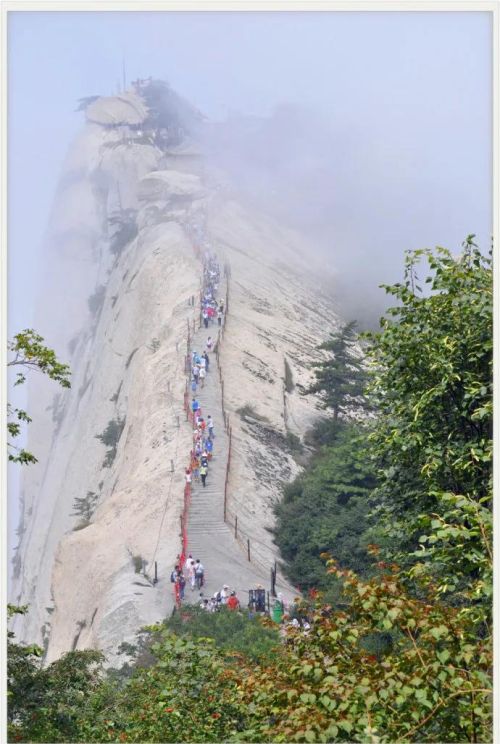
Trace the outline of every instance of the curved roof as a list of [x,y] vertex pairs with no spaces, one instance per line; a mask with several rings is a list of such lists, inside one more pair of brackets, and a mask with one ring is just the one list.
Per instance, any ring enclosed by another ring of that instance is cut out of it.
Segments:
[[88,121],[103,125],[118,125],[123,124],[136,125],[144,122],[148,115],[148,109],[141,98],[134,93],[130,92],[110,97],[100,97],[96,100],[88,105],[86,109],[86,117]]

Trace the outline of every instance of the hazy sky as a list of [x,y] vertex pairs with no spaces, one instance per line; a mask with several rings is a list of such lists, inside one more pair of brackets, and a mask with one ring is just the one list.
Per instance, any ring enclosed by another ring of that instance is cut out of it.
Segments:
[[407,248],[440,243],[455,247],[468,232],[476,232],[483,244],[488,244],[491,228],[491,21],[488,13],[432,12],[9,12],[9,195],[10,329],[33,324],[30,296],[40,246],[64,153],[83,121],[83,114],[74,112],[78,97],[116,92],[124,57],[128,79],[151,76],[165,79],[211,118],[222,119],[229,113],[268,114],[279,103],[294,102],[317,112],[331,128],[334,151],[322,169],[332,201],[321,206],[335,218],[331,232],[339,251],[354,252],[366,262],[387,266]]

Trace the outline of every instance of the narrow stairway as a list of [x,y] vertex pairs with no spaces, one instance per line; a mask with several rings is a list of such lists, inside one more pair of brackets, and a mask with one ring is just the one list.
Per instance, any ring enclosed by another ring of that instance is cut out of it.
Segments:
[[[191,501],[188,518],[187,535],[188,544],[187,551],[195,560],[199,557],[205,568],[205,584],[201,591],[204,597],[212,596],[226,584],[235,591],[243,606],[247,606],[249,590],[261,584],[269,590],[271,565],[268,572],[250,562],[240,544],[235,538],[232,530],[224,521],[224,491],[229,443],[229,438],[225,430],[222,409],[222,393],[215,353],[211,352],[209,356],[209,369],[203,389],[199,384],[196,397],[200,404],[205,419],[210,414],[214,422],[214,443],[213,456],[210,462],[205,487],[193,480]],[[215,320],[207,329],[203,326],[194,333],[191,350],[201,354],[205,349],[208,336],[215,342],[218,337],[219,328]],[[185,601],[192,602],[199,599],[199,592],[186,585]],[[225,278],[218,290],[218,297],[224,297],[226,290]]]

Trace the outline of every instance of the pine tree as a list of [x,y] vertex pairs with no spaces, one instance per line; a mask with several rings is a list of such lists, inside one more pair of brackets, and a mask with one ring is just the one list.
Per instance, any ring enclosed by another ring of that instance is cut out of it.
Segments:
[[75,515],[82,516],[85,520],[89,521],[96,507],[99,496],[99,494],[88,490],[85,497],[76,497],[73,506],[74,510],[73,514]]
[[338,420],[339,416],[348,410],[354,410],[366,407],[366,402],[363,396],[364,389],[367,377],[359,352],[355,347],[358,337],[355,329],[357,321],[351,321],[332,334],[329,339],[316,348],[332,353],[329,359],[312,365],[316,379],[312,385],[305,390],[305,394],[320,394],[324,408],[332,409],[334,421]]

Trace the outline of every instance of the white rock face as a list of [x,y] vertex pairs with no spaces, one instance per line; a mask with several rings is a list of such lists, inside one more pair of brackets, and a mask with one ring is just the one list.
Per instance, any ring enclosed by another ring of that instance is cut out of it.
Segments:
[[[79,636],[78,647],[99,647],[110,653],[116,646],[116,638],[149,622],[161,619],[171,606],[172,594],[168,577],[179,548],[179,517],[182,506],[183,467],[189,446],[189,431],[183,423],[184,364],[186,324],[195,313],[187,301],[199,291],[198,269],[191,247],[178,226],[173,224],[140,235],[111,274],[102,311],[94,328],[81,337],[73,366],[73,389],[61,400],[62,425],[55,438],[30,522],[23,568],[23,596],[29,595],[32,605],[25,634],[36,638],[44,622],[52,623],[48,660],[71,648],[83,622],[85,627]],[[107,448],[97,439],[111,420],[126,420],[112,466],[102,467]],[[98,495],[98,505],[89,526],[73,532],[80,520],[72,515],[75,499],[83,497],[90,491]],[[149,572],[157,559],[162,579],[154,589],[134,570],[133,555],[147,559]],[[47,619],[45,607],[54,607]]]
[[208,224],[215,245],[220,245],[230,266],[229,293],[229,311],[221,355],[226,410],[230,416],[233,446],[229,485],[230,498],[228,506],[231,520],[238,515],[238,526],[255,544],[255,552],[260,560],[268,563],[276,558],[276,548],[266,527],[271,528],[274,522],[272,507],[281,494],[280,484],[293,478],[302,470],[297,462],[300,446],[296,439],[312,426],[318,415],[314,399],[300,395],[300,389],[311,383],[310,363],[320,357],[315,348],[336,326],[337,319],[331,299],[323,295],[320,289],[322,266],[315,262],[309,246],[295,234],[254,213],[250,214],[237,203],[220,198],[210,206]]
[[160,199],[167,199],[173,197],[183,197],[196,198],[201,196],[203,192],[199,176],[173,170],[164,170],[149,173],[142,178],[140,184],[140,198],[145,201]]
[[[228,316],[220,357],[224,382],[224,401],[233,431],[228,503],[230,523],[237,514],[240,533],[252,540],[252,553],[260,568],[245,567],[245,580],[259,579],[279,555],[266,528],[273,525],[272,506],[281,494],[281,486],[300,471],[297,440],[319,415],[314,401],[299,394],[299,385],[309,382],[308,364],[317,356],[315,349],[336,323],[333,303],[318,291],[317,280],[324,267],[314,265],[307,244],[296,235],[251,212],[212,188],[199,175],[199,162],[192,162],[196,173],[166,169],[159,150],[152,146],[118,142],[115,131],[90,123],[72,149],[53,212],[39,330],[64,362],[69,339],[72,388],[65,393],[43,380],[31,395],[28,409],[33,417],[29,445],[41,461],[27,472],[24,484],[23,525],[11,595],[12,601],[31,604],[28,615],[17,618],[14,629],[22,640],[47,644],[47,662],[74,648],[100,648],[115,662],[119,642],[132,639],[142,625],[161,619],[172,610],[173,596],[169,575],[180,549],[180,518],[183,502],[183,473],[191,445],[191,430],[183,411],[187,324],[196,321],[202,269],[185,226],[205,223],[211,246],[230,267]],[[109,253],[109,219],[118,207],[136,212],[138,234],[119,253]],[[75,515],[75,501],[91,494],[97,505],[88,522]],[[107,447],[98,439],[112,422],[124,426],[114,448]],[[150,577],[157,560],[160,580],[155,587],[135,569],[144,558]],[[223,559],[237,566],[242,556],[235,551]],[[86,300],[93,294],[92,312]],[[237,543],[227,550],[241,551]]]

